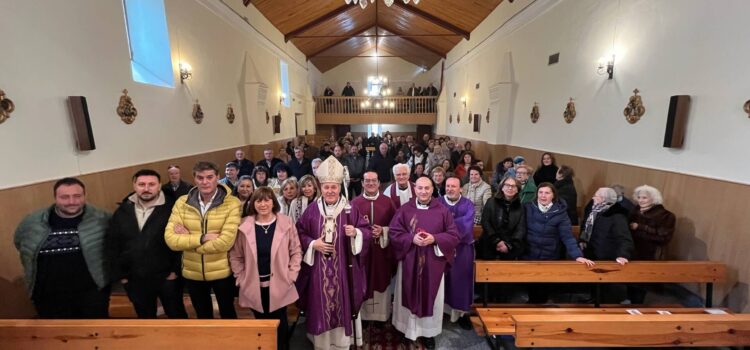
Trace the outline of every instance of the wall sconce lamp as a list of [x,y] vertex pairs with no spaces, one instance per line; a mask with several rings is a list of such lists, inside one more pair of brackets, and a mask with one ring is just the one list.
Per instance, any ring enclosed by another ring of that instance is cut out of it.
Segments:
[[280,105],[283,105],[287,98],[286,94],[282,92],[281,94],[280,92],[280,100],[279,98]]
[[192,75],[192,68],[189,63],[184,62],[180,62],[179,64],[180,76],[181,84],[184,84],[185,79],[186,80],[191,79]]
[[608,61],[603,57],[599,59],[599,63],[597,69],[597,74],[602,75],[607,74],[609,80],[613,79],[614,63],[615,59],[615,55],[614,54],[610,57],[612,58]]
[[461,97],[461,102],[464,108],[465,109],[467,105],[467,99],[464,95],[464,97]]

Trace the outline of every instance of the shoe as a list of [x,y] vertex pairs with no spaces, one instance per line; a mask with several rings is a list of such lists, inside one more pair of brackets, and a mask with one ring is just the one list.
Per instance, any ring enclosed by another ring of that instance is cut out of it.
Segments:
[[436,345],[434,337],[427,337],[423,338],[423,343],[426,349],[432,350],[436,348]]
[[632,304],[631,300],[630,299],[626,299],[622,301],[619,303],[622,305],[628,305]]
[[473,325],[468,315],[463,315],[465,316],[460,317],[457,322],[460,327],[465,330],[471,330],[473,329]]

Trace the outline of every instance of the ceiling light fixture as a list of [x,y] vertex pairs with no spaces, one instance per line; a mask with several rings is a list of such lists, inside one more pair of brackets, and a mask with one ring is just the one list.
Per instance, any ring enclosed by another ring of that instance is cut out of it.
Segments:
[[[358,4],[363,10],[367,7],[369,3],[374,3],[376,0],[363,0],[344,0],[347,5],[352,4],[356,5]],[[383,0],[385,5],[390,8],[396,0]],[[420,1],[421,0],[402,0],[404,4],[408,4],[409,2],[413,2],[413,4],[417,5]]]

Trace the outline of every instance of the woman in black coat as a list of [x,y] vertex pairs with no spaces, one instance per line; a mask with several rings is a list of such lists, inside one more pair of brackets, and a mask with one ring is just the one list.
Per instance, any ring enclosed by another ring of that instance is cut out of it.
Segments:
[[534,173],[533,179],[535,184],[540,184],[546,182],[553,183],[556,181],[556,177],[558,169],[558,166],[556,165],[554,156],[550,152],[545,152],[542,156],[540,165]]
[[558,196],[567,204],[567,214],[573,226],[578,225],[577,202],[577,192],[573,180],[574,173],[573,169],[563,164],[558,170],[556,176],[557,181],[554,183]]
[[586,220],[581,230],[579,242],[586,258],[593,260],[614,260],[623,265],[627,264],[632,255],[634,248],[633,240],[628,225],[628,211],[617,203],[617,194],[613,189],[605,187],[597,190],[593,198],[593,205],[590,211],[586,212],[584,216]]
[[497,194],[486,202],[483,209],[481,223],[483,232],[477,245],[477,255],[480,259],[491,260],[516,260],[524,250],[524,244],[526,233],[526,219],[524,209],[520,201],[519,195],[521,187],[519,182],[512,177],[506,176],[499,182]]

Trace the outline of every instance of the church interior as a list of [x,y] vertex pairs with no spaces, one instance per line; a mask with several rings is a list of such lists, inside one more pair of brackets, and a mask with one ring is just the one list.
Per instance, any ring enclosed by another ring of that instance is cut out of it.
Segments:
[[[35,320],[35,311],[24,284],[23,267],[13,242],[15,229],[26,215],[53,202],[53,184],[62,177],[77,177],[86,184],[86,202],[111,213],[132,189],[131,175],[140,168],[156,169],[166,180],[168,165],[180,165],[185,179],[196,161],[211,161],[222,167],[242,147],[250,160],[262,159],[267,147],[278,155],[298,139],[318,147],[349,132],[366,139],[372,134],[448,137],[460,144],[469,141],[488,178],[503,158],[521,156],[535,168],[546,151],[555,154],[557,164],[573,167],[580,211],[600,187],[621,184],[630,198],[635,187],[648,184],[662,191],[664,206],[676,215],[675,234],[664,255],[668,261],[710,262],[721,271],[716,279],[665,278],[677,282],[667,303],[705,306],[745,318],[750,312],[750,214],[750,166],[740,158],[750,143],[750,82],[748,72],[750,28],[746,19],[750,2],[739,0],[411,0],[108,0],[28,1],[0,0],[0,31],[5,49],[0,57],[0,146],[4,165],[0,177],[0,316],[1,320]],[[501,338],[509,346],[508,336],[491,336],[489,322],[474,314],[469,349],[493,348]],[[738,328],[717,338],[734,347],[750,344],[750,319],[737,320]],[[676,346],[700,346],[706,334],[682,335]],[[19,327],[5,322],[0,344],[13,344],[7,334],[22,334]],[[300,326],[290,348],[312,348]],[[559,339],[517,346],[578,347]],[[435,86],[437,94],[410,94],[413,87]],[[560,321],[585,326],[578,313]],[[718,323],[696,318],[686,321],[709,327]],[[438,338],[438,349],[459,345]],[[341,97],[347,84],[352,85],[355,96]],[[126,297],[116,307],[129,313]],[[481,296],[483,283],[478,283],[474,294]],[[635,334],[650,331],[633,325]]]

